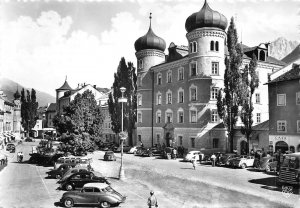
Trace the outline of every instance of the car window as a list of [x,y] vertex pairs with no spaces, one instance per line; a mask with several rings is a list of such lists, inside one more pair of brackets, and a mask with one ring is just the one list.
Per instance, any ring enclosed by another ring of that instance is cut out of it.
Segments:
[[99,192],[101,191],[97,188],[94,188],[94,192]]
[[93,188],[91,187],[87,187],[83,189],[83,192],[93,192]]
[[80,175],[75,175],[71,178],[76,180],[80,179]]

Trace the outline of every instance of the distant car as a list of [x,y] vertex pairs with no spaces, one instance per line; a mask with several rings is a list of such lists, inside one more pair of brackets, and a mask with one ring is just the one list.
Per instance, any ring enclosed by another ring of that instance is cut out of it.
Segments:
[[88,183],[83,186],[83,188],[79,191],[81,192],[68,192],[64,193],[60,201],[64,206],[69,208],[74,206],[78,204],[82,205],[95,205],[99,206],[103,208],[107,208],[111,206],[112,205],[117,207],[120,203],[124,203],[126,199],[126,197],[122,195],[113,189],[108,185],[103,183]]
[[9,151],[10,153],[14,153],[16,148],[14,144],[10,143],[9,142],[6,146],[6,151]]
[[146,148],[142,147],[138,147],[137,151],[135,153],[136,156],[142,156],[144,151],[146,151]]
[[192,159],[196,159],[198,161],[204,159],[204,154],[200,151],[189,151],[186,156],[185,156],[183,160],[186,161],[191,161]]
[[[131,147],[132,146],[124,145],[123,146],[123,152],[127,152],[130,151]],[[120,146],[114,151],[117,152],[121,152],[121,146]]]
[[253,167],[254,161],[254,156],[251,156],[243,155],[238,158],[233,159],[232,162],[232,166],[235,167],[239,167],[243,169],[247,168],[248,167]]
[[151,148],[147,148],[149,149],[143,149],[145,150],[141,152],[141,156],[148,157],[153,157],[154,156],[153,152]]
[[269,172],[273,170],[276,170],[278,161],[277,161],[275,157],[265,157],[261,159],[259,163],[258,168],[259,170]]
[[79,172],[72,175],[65,180],[60,182],[60,188],[70,191],[79,188],[81,188],[85,185],[83,184],[92,183],[103,183],[110,184],[110,182],[104,177],[99,177],[94,175],[94,173],[90,172]]
[[116,161],[116,157],[113,151],[106,151],[104,157],[104,161]]
[[75,163],[72,167],[72,165],[62,164],[59,168],[51,170],[47,172],[49,178],[54,178],[59,179],[70,169],[74,167],[75,167]]
[[79,166],[72,168],[67,170],[64,174],[60,179],[58,182],[61,183],[61,182],[66,180],[69,177],[75,173],[82,172],[93,172],[94,174],[94,175],[99,176],[103,176],[100,174],[96,174],[95,173],[91,167],[91,169],[86,167],[77,167]]
[[138,149],[138,146],[133,146],[135,147],[131,147],[131,148],[127,153],[131,154],[135,154]]
[[29,137],[28,137],[23,141],[28,142],[33,142],[33,139]]
[[227,153],[223,155],[221,156],[223,157],[221,157],[219,165],[223,165],[228,166],[230,165],[230,160],[235,158],[240,156],[234,153]]

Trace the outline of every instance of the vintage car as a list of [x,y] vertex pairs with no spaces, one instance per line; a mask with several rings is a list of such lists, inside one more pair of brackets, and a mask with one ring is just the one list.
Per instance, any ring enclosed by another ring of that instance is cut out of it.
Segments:
[[134,153],[136,156],[142,156],[144,151],[146,151],[146,148],[142,147],[138,147],[137,151]]
[[106,151],[104,157],[104,161],[116,161],[116,157],[113,151]]
[[277,185],[287,184],[298,187],[300,186],[300,154],[298,151],[297,153],[285,154],[284,157],[283,162],[280,167],[279,176],[277,180]]
[[6,146],[6,151],[9,151],[10,153],[14,153],[16,148],[14,144],[10,143],[9,142]]
[[[133,147],[127,145],[123,145],[123,152],[127,152],[131,150],[130,149]],[[121,145],[114,151],[115,152],[121,152]]]
[[221,157],[220,162],[219,160],[219,165],[223,165],[228,166],[230,165],[230,160],[232,160],[232,159],[240,156],[234,153],[225,153],[227,154],[223,154]]
[[86,166],[86,167],[90,166],[90,163],[92,163],[92,158],[91,158],[84,156],[83,157],[77,156],[68,156],[66,157],[62,157],[58,158],[54,165],[54,169],[56,169],[62,164],[80,164],[82,166]]
[[79,172],[74,174],[62,181],[58,181],[59,185],[60,183],[60,188],[69,191],[79,188],[82,188],[84,184],[89,183],[103,183],[110,184],[110,183],[105,177],[101,177],[95,176],[96,175],[92,172]]
[[269,172],[277,169],[277,163],[278,163],[275,157],[263,157],[258,164],[258,170]]
[[[93,168],[84,167],[76,166],[76,167],[69,169],[68,169],[60,179],[59,182],[61,182],[65,180],[69,177],[75,173],[82,172],[92,172],[97,176],[101,176],[103,175],[99,173],[94,171]],[[98,174],[95,174],[96,173]]]
[[131,147],[131,148],[127,153],[131,154],[135,154],[138,149],[138,146],[133,146],[135,147]]
[[142,151],[140,155],[144,157],[153,157],[154,155],[154,151],[153,153],[152,148],[146,148],[148,149],[144,149],[144,151]]
[[51,170],[47,172],[45,173],[47,173],[49,178],[53,178],[60,179],[69,169],[74,168],[76,164],[72,165],[62,164],[59,168]]
[[111,205],[116,206],[117,206],[121,203],[125,202],[126,198],[127,197],[123,196],[108,185],[103,183],[88,183],[83,186],[83,188],[79,191],[81,192],[68,192],[64,193],[60,201],[65,207],[73,207],[73,206],[78,204],[83,205],[95,205],[99,206],[103,208],[107,208],[111,206]]
[[183,159],[184,161],[188,161],[188,162],[192,160],[192,159],[196,159],[196,161],[202,161],[200,160],[204,159],[204,155],[201,151],[197,151],[195,150],[193,151],[189,151]]
[[232,163],[232,167],[236,167],[244,169],[248,167],[253,167],[254,161],[254,156],[240,155],[242,156],[233,159],[231,165]]

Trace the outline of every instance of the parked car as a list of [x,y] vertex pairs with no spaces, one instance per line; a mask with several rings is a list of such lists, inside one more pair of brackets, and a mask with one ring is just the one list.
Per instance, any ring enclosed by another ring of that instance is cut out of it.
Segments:
[[76,156],[68,156],[66,157],[62,157],[58,158],[57,162],[55,162],[54,167],[54,169],[58,168],[61,164],[80,164],[82,166],[90,166],[91,161],[92,163],[92,158],[89,158],[85,156],[84,157]]
[[49,178],[54,178],[59,179],[70,169],[74,167],[75,167],[75,163],[74,165],[61,164],[59,168],[51,170],[47,172],[45,173],[47,173]]
[[269,172],[273,170],[276,170],[278,161],[277,161],[275,157],[265,157],[261,159],[259,163],[258,168],[259,170]]
[[135,147],[131,147],[131,148],[127,153],[131,154],[135,154],[138,149],[138,146],[133,146]]
[[241,156],[232,160],[232,166],[235,167],[244,168],[242,169],[249,167],[253,167],[254,161],[254,156],[241,155]]
[[110,184],[110,182],[104,177],[98,177],[93,174],[95,173],[89,172],[79,172],[72,175],[63,181],[59,181],[60,184],[60,188],[70,191],[79,188],[81,188],[85,185],[83,184],[92,183],[103,183]]
[[224,153],[219,162],[219,165],[223,165],[228,166],[230,165],[230,160],[239,156],[240,155],[238,155],[234,153],[226,153],[225,155]]
[[169,155],[170,158],[172,154],[172,152],[174,148],[170,147],[166,147],[163,152],[162,156],[164,157],[162,158],[171,159],[167,157],[169,156],[167,155]]
[[14,153],[16,148],[14,144],[10,143],[9,142],[6,146],[6,151],[9,151],[10,153]]
[[192,159],[196,159],[198,161],[204,159],[204,154],[200,151],[189,151],[183,159],[185,161],[191,161]]
[[154,154],[151,148],[147,148],[149,149],[143,149],[145,150],[141,152],[141,156],[148,157],[153,157],[154,155]]
[[103,176],[100,174],[101,175],[97,174],[99,175],[95,174],[95,173],[92,168],[84,167],[77,166],[77,167],[72,168],[67,170],[63,175],[59,181],[61,182],[65,180],[69,177],[75,173],[82,172],[92,172],[97,176]]
[[79,191],[81,192],[67,192],[63,194],[61,199],[60,200],[61,203],[66,207],[72,207],[77,204],[91,205],[95,205],[99,206],[103,208],[107,208],[111,206],[112,205],[117,207],[120,203],[124,203],[126,199],[127,198],[116,191],[108,185],[103,183],[88,183],[83,186],[83,188]]
[[116,161],[116,157],[113,151],[106,151],[104,157],[104,161]]
[[28,142],[33,142],[33,139],[29,137],[28,137],[23,141]]
[[279,175],[277,181],[277,185],[279,185],[288,184],[293,186],[300,187],[300,153],[298,152],[296,153],[288,154],[284,155],[284,158],[283,162],[280,167]]
[[[132,146],[124,145],[123,146],[123,152],[127,152],[130,151],[131,147]],[[121,145],[114,151],[117,152],[121,152]]]
[[136,156],[142,156],[144,151],[146,150],[146,148],[140,147],[138,147],[137,151],[135,153]]

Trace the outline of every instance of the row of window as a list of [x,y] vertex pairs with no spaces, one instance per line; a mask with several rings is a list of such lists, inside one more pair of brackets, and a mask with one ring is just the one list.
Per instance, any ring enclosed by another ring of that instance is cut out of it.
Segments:
[[[193,85],[191,85],[191,86],[189,89],[189,100],[192,101],[196,101],[198,100],[197,93],[197,86]],[[212,87],[211,90],[210,94],[211,100],[216,100],[218,95],[219,89],[219,88]],[[184,90],[181,88],[179,88],[179,90],[177,92],[178,99],[177,100],[178,103],[184,103]],[[172,100],[173,94],[171,90],[169,89],[166,93],[166,104],[172,104]],[[161,105],[162,103],[162,93],[160,92],[159,91],[156,95],[156,105]],[[137,102],[138,106],[142,106],[142,96],[143,95],[139,94],[137,96]]]
[[[277,123],[277,132],[283,132],[283,133],[287,132],[287,121],[285,120],[278,120]],[[297,133],[300,133],[300,120],[297,120]]]
[[[194,42],[190,42],[189,49],[190,53],[194,53],[198,52],[198,45],[196,41],[192,41]],[[210,44],[210,50],[213,51],[219,51],[219,42],[217,41],[211,41]]]
[[[192,123],[197,123],[197,113],[198,113],[196,108],[192,107],[189,111],[189,122]],[[169,109],[165,111],[165,122],[168,123],[173,123],[173,111]],[[184,110],[180,108],[177,112],[177,123],[184,123]],[[213,123],[219,122],[218,121],[218,115],[217,110],[211,110],[211,117],[210,121]],[[162,114],[161,110],[157,110],[156,115],[156,123],[163,123],[162,118]],[[142,112],[138,112],[137,115],[137,121],[138,123],[142,123]]]
[[[286,106],[286,94],[277,94],[277,106]],[[296,105],[300,105],[300,92],[296,92]]]
[[[195,61],[190,63],[190,77],[197,76],[197,61],[196,63]],[[219,75],[219,63],[217,62],[212,62],[211,67],[211,75]],[[181,66],[178,70],[178,81],[182,81],[184,78],[184,68],[182,67]],[[172,83],[172,70],[168,70],[167,73],[167,77],[166,82],[168,83]],[[162,73],[158,73],[157,76],[157,85],[161,85],[162,83]]]

